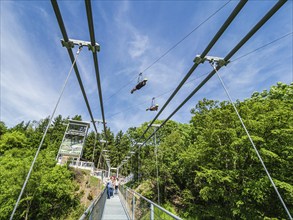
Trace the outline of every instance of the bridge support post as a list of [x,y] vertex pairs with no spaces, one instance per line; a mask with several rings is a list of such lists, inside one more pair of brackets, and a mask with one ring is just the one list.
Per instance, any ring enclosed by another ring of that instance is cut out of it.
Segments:
[[135,220],[135,196],[133,193],[132,202],[132,220]]
[[150,220],[154,220],[154,208],[153,204],[150,204]]

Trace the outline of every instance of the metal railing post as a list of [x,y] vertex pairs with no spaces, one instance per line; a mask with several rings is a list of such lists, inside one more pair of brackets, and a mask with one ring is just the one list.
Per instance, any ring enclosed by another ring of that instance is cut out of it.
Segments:
[[125,201],[126,201],[125,203],[128,209],[129,209],[129,206],[127,201],[129,201],[127,200],[128,196],[128,190],[125,190],[122,186],[121,189],[123,188],[123,192],[125,193],[123,193],[125,197]]
[[132,220],[135,220],[135,196],[133,193],[132,204]]
[[153,204],[150,204],[150,220],[154,220],[154,208]]

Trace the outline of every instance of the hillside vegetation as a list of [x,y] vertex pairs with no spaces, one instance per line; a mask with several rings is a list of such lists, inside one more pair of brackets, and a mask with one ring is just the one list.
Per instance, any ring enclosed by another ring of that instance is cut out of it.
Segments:
[[[158,150],[159,184],[161,205],[175,212],[184,219],[266,219],[271,218],[286,219],[287,215],[278,198],[234,110],[230,103],[204,99],[198,102],[191,111],[190,124],[183,124],[172,121],[168,121],[156,134],[156,141]],[[235,103],[238,110],[278,189],[289,209],[293,211],[293,84],[289,85],[278,83],[268,91],[256,92],[250,98]],[[38,159],[16,213],[16,219],[78,219],[91,198],[90,193],[97,190],[94,188],[84,192],[80,179],[84,174],[71,170],[66,166],[56,166],[55,160],[65,129],[64,123],[69,119],[59,116],[55,118],[43,145]],[[0,219],[8,219],[12,211],[45,128],[48,122],[48,118],[38,122],[22,122],[12,128],[7,128],[2,121],[0,126]],[[129,162],[122,167],[121,174],[125,176],[130,173],[134,174],[135,180],[129,185],[153,201],[157,201],[157,187],[154,138],[150,140],[148,144],[140,149],[136,146],[132,147],[132,142],[141,142],[140,138],[150,122],[146,122],[139,127],[129,128],[124,134],[121,130],[115,135],[107,128],[108,146],[112,166],[117,167],[130,150],[136,152]],[[99,144],[93,153],[95,134],[90,131],[85,145],[83,159],[91,161],[94,152],[94,162],[97,163],[100,152]],[[148,137],[154,130],[150,129],[144,136]],[[81,116],[74,116],[74,120],[81,120]],[[104,138],[102,133],[96,138]],[[85,181],[89,181],[85,174]],[[80,205],[82,200],[85,205]],[[158,120],[156,124],[163,122]]]

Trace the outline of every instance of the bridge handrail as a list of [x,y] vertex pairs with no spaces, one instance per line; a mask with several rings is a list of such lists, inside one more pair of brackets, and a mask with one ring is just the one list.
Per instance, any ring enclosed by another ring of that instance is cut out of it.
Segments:
[[154,206],[159,209],[173,218],[177,220],[182,220],[181,218],[175,215],[169,211],[165,209],[159,205],[153,202],[140,194],[129,188],[125,186],[121,186],[127,189],[126,190],[133,194],[138,196],[146,201],[152,205],[150,206]]
[[96,198],[89,206],[80,218],[79,220],[85,220],[90,214],[91,216],[92,211],[96,205],[102,197],[105,192],[106,194],[106,187],[104,190],[100,192],[100,193]]

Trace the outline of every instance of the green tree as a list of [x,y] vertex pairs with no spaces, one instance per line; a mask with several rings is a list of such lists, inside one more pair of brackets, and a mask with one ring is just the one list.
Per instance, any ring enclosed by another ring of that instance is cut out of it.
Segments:
[[18,131],[15,131],[11,132],[10,134],[10,132],[3,134],[0,140],[0,154],[2,154],[7,150],[14,148],[24,148],[28,146],[28,141],[25,135],[25,134],[22,133]]
[[4,122],[0,121],[0,138],[5,132],[6,134],[7,128]]

